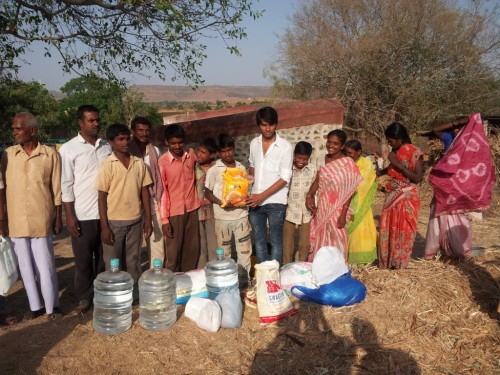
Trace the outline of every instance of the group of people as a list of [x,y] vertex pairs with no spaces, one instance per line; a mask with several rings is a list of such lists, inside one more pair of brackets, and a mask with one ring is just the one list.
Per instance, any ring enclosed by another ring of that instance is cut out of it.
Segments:
[[[226,133],[201,141],[196,151],[185,147],[185,131],[178,123],[164,127],[165,143],[169,150],[163,154],[151,143],[152,125],[146,117],[136,117],[129,126],[114,123],[106,129],[106,139],[100,138],[100,111],[92,105],[82,105],[77,111],[80,133],[57,150],[37,141],[38,119],[25,111],[14,116],[12,127],[16,145],[8,148],[2,156],[0,187],[0,234],[11,238],[30,306],[25,318],[32,319],[45,314],[51,319],[61,316],[52,235],[61,232],[63,206],[75,260],[75,293],[78,303],[74,313],[84,313],[92,307],[94,276],[110,267],[111,258],[120,258],[121,268],[131,274],[136,284],[141,273],[141,246],[145,239],[150,259],[162,259],[165,267],[175,272],[184,272],[202,267],[215,257],[215,248],[222,247],[228,257],[235,248],[238,264],[248,278],[251,266],[252,236],[258,264],[271,258],[283,264],[295,261],[311,261],[321,246],[337,246],[350,264],[369,264],[378,258],[380,268],[403,268],[408,264],[416,232],[419,203],[417,185],[422,179],[422,152],[411,143],[406,128],[399,123],[393,123],[384,132],[392,150],[388,157],[389,167],[376,172],[391,178],[379,187],[372,162],[362,156],[362,146],[358,140],[347,141],[346,133],[338,129],[328,133],[326,145],[327,154],[319,157],[316,165],[310,162],[313,146],[302,140],[294,147],[277,133],[278,115],[273,107],[264,107],[257,111],[256,122],[260,135],[250,143],[249,169],[235,159],[235,140]],[[242,208],[223,203],[223,173],[228,168],[238,168],[248,174],[249,193]],[[387,192],[378,235],[373,221],[372,205],[377,188]],[[298,251],[295,255],[295,230],[299,231]],[[134,299],[138,297],[135,286]]]

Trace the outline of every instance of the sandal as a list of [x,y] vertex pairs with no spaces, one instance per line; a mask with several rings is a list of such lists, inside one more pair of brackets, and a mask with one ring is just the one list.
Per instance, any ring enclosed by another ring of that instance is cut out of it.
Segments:
[[1,313],[0,316],[0,325],[7,326],[9,326],[18,323],[18,319],[16,316],[7,314],[5,313]]
[[53,311],[51,314],[47,314],[47,319],[50,320],[54,320],[58,318],[60,318],[64,316],[64,314],[59,307],[54,307]]
[[45,314],[45,308],[41,308],[41,309],[34,311],[30,311],[26,312],[23,316],[23,320],[33,320]]

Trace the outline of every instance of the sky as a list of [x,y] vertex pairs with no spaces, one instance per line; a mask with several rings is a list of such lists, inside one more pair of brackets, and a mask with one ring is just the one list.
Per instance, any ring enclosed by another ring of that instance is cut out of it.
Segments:
[[[244,86],[267,86],[273,84],[263,77],[264,68],[277,57],[277,45],[280,37],[284,32],[294,11],[298,6],[298,0],[255,0],[254,5],[254,10],[260,10],[265,9],[263,16],[256,20],[249,18],[243,21],[242,25],[246,28],[247,38],[238,42],[238,47],[242,56],[231,55],[221,39],[207,40],[207,57],[199,71],[205,81],[205,85]],[[43,57],[43,46],[35,45],[24,57],[30,64],[21,66],[18,76],[22,81],[37,81],[43,84],[50,90],[58,90],[68,81],[77,76],[63,73],[58,64],[56,59]],[[179,80],[174,82],[170,80],[162,81],[158,78],[154,77],[149,78],[137,75],[131,76],[124,76],[129,85],[137,84],[166,85],[180,85],[184,83]]]

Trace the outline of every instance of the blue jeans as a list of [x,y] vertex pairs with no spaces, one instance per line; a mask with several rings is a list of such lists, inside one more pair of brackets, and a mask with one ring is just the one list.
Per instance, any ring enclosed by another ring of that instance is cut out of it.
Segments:
[[260,206],[250,209],[249,214],[249,219],[252,229],[256,252],[257,258],[257,264],[268,260],[267,241],[267,222],[269,222],[269,237],[271,245],[271,260],[277,260],[281,265],[283,252],[283,226],[287,206],[283,204],[275,204],[274,203]]

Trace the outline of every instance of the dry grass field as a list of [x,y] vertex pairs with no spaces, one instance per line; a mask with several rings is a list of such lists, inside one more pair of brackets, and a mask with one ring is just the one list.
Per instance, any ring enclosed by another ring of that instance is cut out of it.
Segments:
[[[171,329],[161,332],[144,331],[138,323],[138,309],[134,308],[132,329],[120,335],[112,337],[100,335],[92,329],[92,312],[77,316],[67,316],[55,321],[48,321],[43,317],[0,329],[0,374],[318,374],[500,374],[500,314],[496,312],[500,294],[500,206],[497,201],[485,215],[482,222],[473,224],[473,245],[487,249],[484,253],[469,261],[451,264],[417,259],[422,255],[428,215],[428,197],[423,197],[418,236],[414,250],[414,259],[408,269],[395,271],[380,270],[373,266],[354,268],[353,275],[365,283],[368,290],[367,300],[357,305],[340,309],[296,301],[300,313],[275,325],[263,326],[259,324],[257,309],[245,308],[242,328],[235,330],[222,329],[215,333],[204,332],[183,315],[183,307],[178,307],[178,321]],[[76,303],[73,293],[73,259],[67,233],[56,240],[56,258],[63,311],[71,311]],[[29,307],[20,281],[8,297],[9,311],[20,314]],[[378,216],[382,197],[378,195],[374,214]]]

